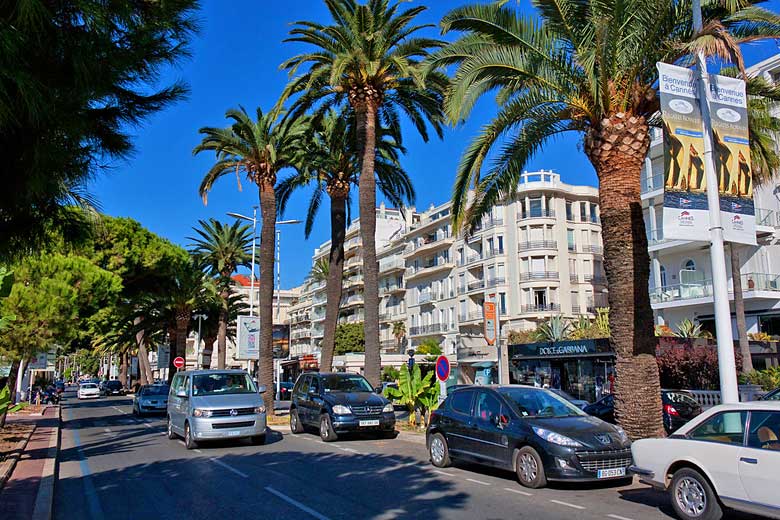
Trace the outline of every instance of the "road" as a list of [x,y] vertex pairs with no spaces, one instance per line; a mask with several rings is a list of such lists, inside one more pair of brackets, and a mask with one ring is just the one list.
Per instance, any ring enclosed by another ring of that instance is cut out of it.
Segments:
[[398,518],[455,519],[578,519],[648,520],[670,518],[671,510],[665,497],[639,484],[631,486],[599,485],[557,485],[548,489],[530,490],[521,487],[511,473],[464,465],[438,470],[429,464],[424,444],[405,436],[390,441],[359,437],[326,444],[313,434],[292,435],[286,430],[270,432],[265,446],[253,446],[241,441],[208,445],[188,452],[180,440],[167,440],[163,418],[156,417],[133,418],[130,398],[107,398],[79,403],[71,391],[64,402],[61,459],[55,501],[55,519],[64,520],[153,518],[178,519],[218,518],[307,519],[385,519]]

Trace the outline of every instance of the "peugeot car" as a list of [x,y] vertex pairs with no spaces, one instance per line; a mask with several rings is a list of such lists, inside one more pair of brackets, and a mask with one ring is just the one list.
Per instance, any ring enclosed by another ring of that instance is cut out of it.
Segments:
[[395,437],[395,415],[392,403],[377,393],[362,375],[351,373],[303,373],[298,379],[292,391],[292,401],[290,411],[290,426],[293,433],[302,433],[306,427],[318,428],[321,437],[325,442],[335,441],[340,433],[351,432],[376,432],[385,437]]
[[455,459],[479,463],[515,471],[521,485],[537,489],[552,480],[587,481],[627,478],[626,470],[631,464],[630,440],[622,429],[586,414],[576,406],[546,389],[517,385],[461,387],[449,394],[438,410],[432,414],[426,437],[431,462],[438,467],[445,467]]

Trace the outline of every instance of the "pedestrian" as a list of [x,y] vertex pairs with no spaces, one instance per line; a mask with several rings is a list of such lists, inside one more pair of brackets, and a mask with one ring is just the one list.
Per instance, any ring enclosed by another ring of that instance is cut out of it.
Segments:
[[608,383],[609,393],[613,395],[615,388],[615,378],[614,373],[610,373],[608,377]]

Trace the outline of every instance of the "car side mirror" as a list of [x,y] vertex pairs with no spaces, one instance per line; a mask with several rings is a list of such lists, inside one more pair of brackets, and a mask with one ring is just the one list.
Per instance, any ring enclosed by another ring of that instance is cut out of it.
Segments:
[[180,390],[176,392],[176,397],[181,398],[187,398],[187,394],[186,391],[182,390]]
[[264,385],[258,385],[257,388],[258,393],[261,394],[266,392],[267,391],[267,387]]
[[310,396],[313,397],[318,395],[318,394],[317,390],[313,389],[309,389],[307,393],[309,397]]
[[383,387],[381,386],[376,386],[374,390],[376,394],[382,395],[383,393]]

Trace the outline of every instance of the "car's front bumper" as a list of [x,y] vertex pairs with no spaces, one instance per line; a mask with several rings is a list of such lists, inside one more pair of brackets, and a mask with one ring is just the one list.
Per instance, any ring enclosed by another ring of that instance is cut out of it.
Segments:
[[611,450],[585,451],[546,443],[546,448],[539,452],[543,460],[546,475],[548,480],[561,481],[590,482],[631,478],[629,468],[632,463],[630,448]]
[[[347,415],[334,415],[332,418],[332,426],[336,432],[379,431],[394,431],[396,419],[394,413],[382,413],[381,415],[361,416],[357,416],[353,414]],[[366,426],[364,421],[372,421],[379,424],[374,424],[370,426]],[[361,425],[362,420],[364,425]]]
[[140,403],[138,403],[137,407],[140,413],[165,413],[167,410],[167,403],[159,404],[149,404],[145,405]]
[[266,432],[266,414],[259,414],[245,415],[233,417],[199,418],[193,418],[189,419],[193,436],[197,440],[208,440],[242,438],[264,435]]
[[80,399],[99,398],[101,394],[97,393],[91,393],[89,394],[79,394],[78,397]]

